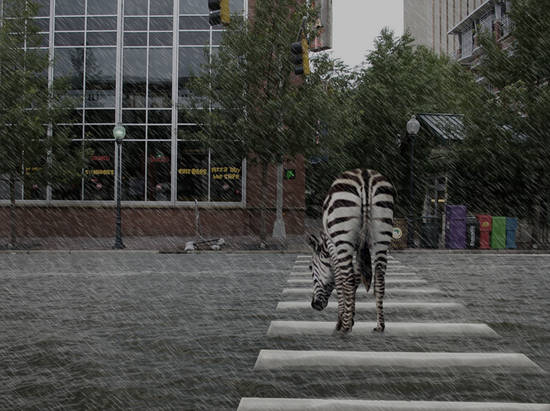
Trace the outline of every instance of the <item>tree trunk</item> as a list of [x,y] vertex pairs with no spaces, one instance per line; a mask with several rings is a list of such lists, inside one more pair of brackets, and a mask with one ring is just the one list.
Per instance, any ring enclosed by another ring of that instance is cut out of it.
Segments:
[[16,248],[16,225],[15,200],[16,202],[15,195],[15,174],[10,173],[9,181],[10,199],[10,210],[9,214],[10,224],[10,239],[8,244],[8,248]]
[[267,238],[266,219],[267,199],[267,181],[268,167],[268,163],[262,161],[261,168],[262,166],[261,185],[261,199],[260,214],[260,239],[262,243],[266,243],[265,242]]

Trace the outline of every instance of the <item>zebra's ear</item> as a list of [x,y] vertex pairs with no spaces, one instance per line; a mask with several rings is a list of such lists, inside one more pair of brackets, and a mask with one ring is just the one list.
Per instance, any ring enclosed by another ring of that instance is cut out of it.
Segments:
[[320,241],[314,234],[311,234],[308,238],[308,242],[314,251],[316,251],[319,249]]

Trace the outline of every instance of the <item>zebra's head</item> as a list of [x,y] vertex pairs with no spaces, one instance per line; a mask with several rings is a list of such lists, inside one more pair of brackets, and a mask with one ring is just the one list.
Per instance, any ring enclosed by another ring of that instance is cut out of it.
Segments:
[[321,311],[327,306],[329,298],[335,286],[334,275],[331,269],[331,260],[328,248],[328,238],[322,231],[319,239],[314,235],[309,236],[309,243],[313,250],[312,263],[310,267],[312,271],[313,285],[313,295],[311,304],[312,308]]

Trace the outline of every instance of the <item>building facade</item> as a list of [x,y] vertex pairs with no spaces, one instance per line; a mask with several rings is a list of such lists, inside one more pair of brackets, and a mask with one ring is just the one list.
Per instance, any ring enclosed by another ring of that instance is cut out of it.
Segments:
[[511,1],[499,0],[485,0],[483,4],[459,22],[448,32],[457,39],[459,46],[455,55],[458,62],[465,65],[475,68],[482,54],[478,38],[479,32],[484,32],[491,33],[503,48],[507,48],[511,43],[511,35],[512,23],[509,16],[509,12],[511,7]]
[[[195,235],[195,205],[203,208],[203,232],[228,235],[250,234],[258,230],[259,172],[244,160],[229,160],[214,148],[205,147],[196,139],[197,125],[189,121],[181,108],[189,99],[187,85],[192,76],[200,72],[202,64],[215,54],[220,43],[223,27],[208,25],[208,0],[37,0],[41,9],[36,19],[43,40],[40,48],[54,60],[47,75],[50,81],[62,77],[69,80],[71,95],[79,102],[69,120],[50,132],[69,131],[72,142],[72,151],[76,157],[87,147],[94,151],[81,178],[63,186],[26,184],[23,177],[17,187],[18,209],[21,235],[78,235],[107,236],[112,232],[112,212],[116,199],[115,186],[117,157],[112,128],[120,121],[127,129],[122,148],[122,182],[123,228],[126,235]],[[285,180],[285,215],[288,233],[299,233],[303,230],[304,196],[304,160],[298,159],[286,166],[295,170],[296,179]],[[8,232],[7,208],[9,197],[7,182],[0,182],[0,218],[7,223],[0,226],[2,236]],[[230,0],[230,12],[248,16],[248,0]],[[276,189],[270,186],[270,198]]]
[[405,31],[409,31],[416,40],[413,44],[426,46],[437,54],[453,56],[457,52],[459,45],[457,38],[453,35],[449,34],[449,31],[481,5],[486,0],[404,0],[404,21]]

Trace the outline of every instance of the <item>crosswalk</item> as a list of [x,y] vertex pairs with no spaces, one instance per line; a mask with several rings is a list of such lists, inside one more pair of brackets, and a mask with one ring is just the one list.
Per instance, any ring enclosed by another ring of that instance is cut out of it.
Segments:
[[[292,372],[307,370],[320,371],[336,368],[349,370],[407,372],[437,373],[441,370],[466,371],[504,371],[508,373],[537,374],[546,372],[524,354],[512,352],[487,352],[405,351],[353,351],[346,349],[319,350],[307,349],[261,349],[253,369],[258,372],[281,370]],[[416,315],[423,319],[432,316],[437,321],[388,321],[385,332],[381,335],[373,332],[375,322],[360,320],[374,317],[375,307],[372,292],[368,297],[363,287],[358,288],[356,307],[357,318],[352,332],[353,336],[360,335],[386,339],[415,337],[420,339],[429,339],[433,347],[433,339],[453,337],[493,339],[498,341],[499,336],[488,324],[448,321],[456,317],[454,313],[466,309],[461,302],[452,300],[440,289],[433,287],[414,270],[391,257],[388,264],[386,295],[384,307],[387,318],[404,313],[412,318]],[[497,402],[409,401],[351,399],[276,398],[241,398],[238,411],[257,410],[404,410],[550,410],[550,404]],[[325,310],[329,312],[334,321],[303,320],[303,313],[312,312],[310,303],[312,284],[309,266],[310,255],[298,255],[288,279],[287,286],[282,291],[283,301],[278,302],[275,312],[288,316],[297,315],[300,319],[272,320],[266,336],[280,338],[302,336],[334,338],[337,303],[334,295]],[[441,315],[447,316],[447,320],[441,320]]]

